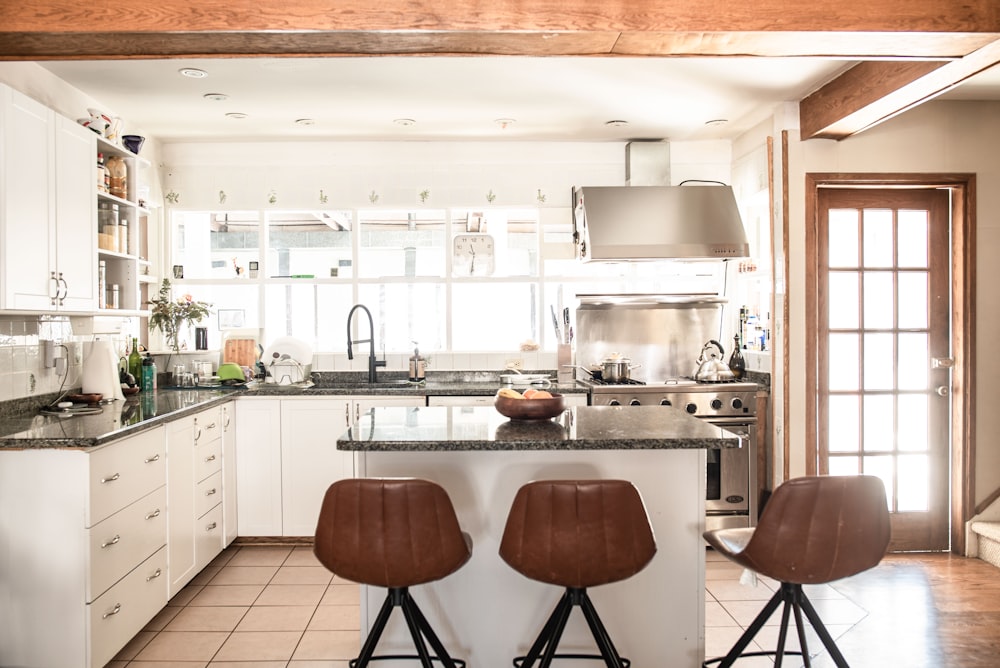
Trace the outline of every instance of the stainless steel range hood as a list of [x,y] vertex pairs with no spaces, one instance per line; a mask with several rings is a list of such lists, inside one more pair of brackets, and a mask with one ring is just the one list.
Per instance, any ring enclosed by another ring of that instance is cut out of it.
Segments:
[[577,245],[577,256],[584,261],[612,261],[684,258],[736,258],[749,256],[749,246],[732,188],[724,185],[578,187],[573,190],[574,239]]

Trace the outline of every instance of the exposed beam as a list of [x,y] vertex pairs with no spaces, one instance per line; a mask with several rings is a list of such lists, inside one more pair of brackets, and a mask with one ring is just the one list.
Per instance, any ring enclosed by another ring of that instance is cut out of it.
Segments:
[[853,58],[890,57],[960,57],[1000,37],[1000,8],[995,0],[964,0],[960,3],[943,3],[939,0],[819,0],[790,3],[785,0],[603,0],[341,0],[335,3],[318,0],[136,0],[115,6],[86,5],[76,0],[0,1],[3,19],[0,37],[0,58],[8,59],[290,55],[452,54],[593,55],[803,55]]
[[866,62],[857,65],[800,102],[800,129],[802,139],[813,138],[842,139],[871,127],[948,91],[970,77],[1000,63],[1000,41],[995,41],[963,58],[945,63],[926,62],[920,63]]

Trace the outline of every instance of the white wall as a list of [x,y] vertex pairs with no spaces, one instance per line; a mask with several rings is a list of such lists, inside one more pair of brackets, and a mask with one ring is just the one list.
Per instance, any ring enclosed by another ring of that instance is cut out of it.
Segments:
[[999,102],[933,101],[844,141],[818,140],[797,141],[797,131],[790,147],[790,228],[789,241],[790,270],[789,375],[791,404],[789,430],[792,445],[791,468],[792,476],[805,473],[804,447],[805,347],[804,294],[793,287],[805,284],[804,175],[809,172],[961,172],[977,174],[977,241],[976,246],[977,302],[975,306],[977,351],[975,432],[977,445],[976,482],[977,502],[1000,485],[1000,412],[990,409],[1000,391],[995,380],[1000,372],[1000,357],[991,353],[1000,325],[996,286],[1000,278],[1000,185],[1000,106]]

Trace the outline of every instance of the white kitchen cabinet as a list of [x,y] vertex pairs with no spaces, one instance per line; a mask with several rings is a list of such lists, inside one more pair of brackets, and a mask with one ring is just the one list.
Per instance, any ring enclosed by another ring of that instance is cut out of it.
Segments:
[[98,668],[105,664],[160,611],[167,601],[166,570],[166,456],[164,427],[157,428],[92,449],[30,449],[2,453],[0,472],[0,506],[7,509],[0,517],[0,666]]
[[223,495],[222,482],[222,408],[217,406],[199,412],[195,415],[173,421],[167,425],[168,549],[169,569],[169,598],[178,592],[223,549],[223,527],[221,512],[213,512],[221,503]]
[[386,406],[424,406],[424,397],[357,396],[353,397],[300,397],[283,399],[242,397],[237,400],[237,499],[240,536],[313,536],[323,495],[333,481],[354,475],[353,453],[336,450],[336,440],[357,417],[373,407]]
[[93,195],[96,180],[95,149],[97,139],[93,132],[13,89],[0,85],[0,228],[0,249],[3,261],[0,265],[0,309],[38,311],[93,311],[97,306],[96,212]]
[[236,445],[235,403],[231,402],[221,406],[222,420],[222,435],[223,501],[224,547],[230,545],[238,535],[237,488]]

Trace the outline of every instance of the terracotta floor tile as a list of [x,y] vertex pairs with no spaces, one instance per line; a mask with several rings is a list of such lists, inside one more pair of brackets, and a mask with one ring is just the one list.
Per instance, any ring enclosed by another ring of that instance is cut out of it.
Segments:
[[289,668],[349,668],[349,661],[327,660],[313,661],[307,660],[293,660],[287,664]]
[[318,605],[327,588],[323,585],[267,585],[254,605],[288,606],[303,605],[314,606]]
[[166,631],[233,631],[250,608],[243,606],[188,606],[180,611],[166,627]]
[[241,621],[235,630],[240,631],[304,631],[312,618],[316,608],[315,606],[277,606],[255,605]]
[[203,661],[133,661],[128,663],[128,668],[205,668],[208,664]]
[[308,630],[360,630],[360,605],[320,605],[316,610],[308,626]]
[[134,658],[155,636],[157,632],[151,631],[142,631],[132,638],[132,640],[122,648],[114,658],[116,660],[129,660]]
[[212,659],[226,640],[229,634],[224,632],[169,632],[165,631],[156,635],[136,656],[136,660],[147,661],[202,661],[206,662]]
[[738,626],[737,622],[726,610],[723,604],[716,602],[707,602],[705,605],[705,624],[706,628],[713,627],[731,627]]
[[145,631],[160,631],[184,608],[177,606],[170,606],[168,605],[161,610],[144,628]]
[[749,600],[760,601],[768,601],[775,593],[769,588],[761,583],[756,586],[744,585],[737,581],[725,580],[706,581],[706,588],[718,600],[723,602],[730,601],[745,601]]
[[289,660],[297,646],[302,635],[300,632],[268,631],[266,632],[235,632],[229,636],[215,656],[216,661]]
[[186,606],[200,593],[203,588],[203,585],[193,585],[189,584],[168,601],[168,606]]
[[298,660],[331,659],[350,659],[356,657],[360,649],[361,640],[357,632],[345,631],[306,631],[303,636],[292,658]]
[[244,546],[227,562],[227,566],[280,566],[292,552],[292,547],[274,546]]
[[360,585],[352,584],[332,584],[326,588],[326,592],[319,605],[360,605]]
[[219,570],[209,584],[216,585],[267,585],[278,570],[278,566],[245,566],[227,565]]
[[208,584],[215,575],[217,575],[220,570],[222,570],[223,566],[212,566],[210,565],[205,568],[192,579],[189,584],[196,585],[203,585]]
[[312,547],[295,547],[283,563],[283,566],[321,566],[313,551]]
[[282,566],[273,577],[270,584],[319,584],[326,585],[331,583],[332,577],[332,573],[322,566]]
[[282,659],[277,661],[214,661],[208,664],[208,668],[284,668],[289,664]]
[[252,605],[264,589],[265,585],[206,585],[192,600],[190,605],[195,606],[247,606]]

